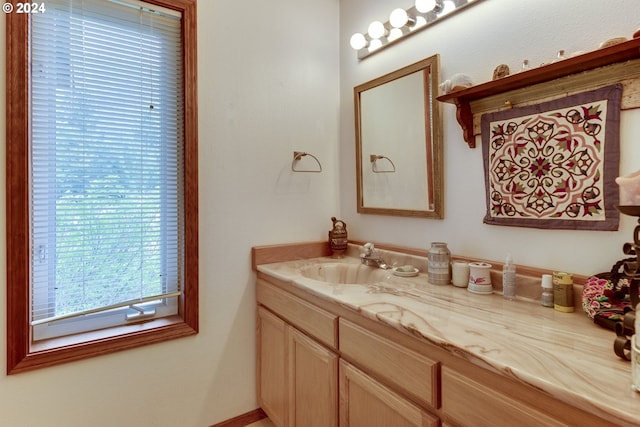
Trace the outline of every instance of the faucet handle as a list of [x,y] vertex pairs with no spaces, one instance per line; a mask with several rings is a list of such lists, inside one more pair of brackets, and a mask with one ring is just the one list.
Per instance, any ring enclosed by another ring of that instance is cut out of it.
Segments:
[[363,245],[364,251],[364,256],[372,256],[375,250],[374,244],[370,242],[368,242]]

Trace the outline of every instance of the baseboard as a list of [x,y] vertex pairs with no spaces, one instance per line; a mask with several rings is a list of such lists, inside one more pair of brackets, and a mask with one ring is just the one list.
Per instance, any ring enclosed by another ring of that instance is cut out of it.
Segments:
[[268,417],[265,413],[260,407],[254,410],[222,422],[216,424],[210,427],[244,427],[250,424]]

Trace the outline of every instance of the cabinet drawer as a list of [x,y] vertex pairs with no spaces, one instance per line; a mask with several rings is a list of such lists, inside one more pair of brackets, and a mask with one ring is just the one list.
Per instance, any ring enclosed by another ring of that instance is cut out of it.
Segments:
[[439,408],[439,362],[434,361],[414,351],[404,347],[368,331],[341,318],[339,324],[340,350],[343,356],[389,385],[421,404],[435,408]]
[[498,425],[528,427],[548,426],[552,427],[569,425],[553,418],[535,408],[481,384],[474,380],[450,369],[445,366],[442,370],[442,407],[447,419],[455,420],[456,424],[477,427],[494,427]]
[[286,320],[297,328],[307,333],[326,345],[335,349],[337,348],[337,316],[322,309],[318,308],[307,302],[272,285],[265,281],[259,279],[257,282],[257,302],[266,307]]

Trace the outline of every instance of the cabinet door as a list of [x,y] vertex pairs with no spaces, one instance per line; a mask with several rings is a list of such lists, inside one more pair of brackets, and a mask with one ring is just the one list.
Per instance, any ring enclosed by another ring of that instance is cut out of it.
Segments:
[[[554,419],[543,412],[498,390],[486,386],[465,375],[446,367],[442,371],[442,405],[446,419],[461,425],[479,427],[511,426],[526,427],[568,427],[572,423],[567,423]],[[572,425],[585,425],[580,423]]]
[[420,408],[374,380],[345,361],[340,360],[340,427],[438,427],[440,423],[439,419]]
[[292,327],[288,327],[288,336],[289,374],[288,378],[289,406],[289,425],[301,427],[338,427],[338,356],[334,353]]
[[287,427],[286,421],[287,399],[286,374],[286,323],[263,308],[259,307],[257,317],[257,379],[258,403],[277,427]]

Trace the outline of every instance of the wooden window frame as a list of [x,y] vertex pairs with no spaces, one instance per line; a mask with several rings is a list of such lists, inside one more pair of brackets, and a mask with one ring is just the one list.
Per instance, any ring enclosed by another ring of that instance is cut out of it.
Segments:
[[7,373],[12,374],[192,335],[198,332],[198,160],[197,91],[197,55],[196,0],[143,0],[148,3],[179,11],[182,15],[183,58],[184,64],[184,103],[185,107],[184,126],[184,201],[185,235],[184,284],[177,315],[140,323],[45,340],[37,343],[31,341],[30,308],[30,272],[29,163],[29,29],[29,14],[6,13],[6,205],[7,333]]

